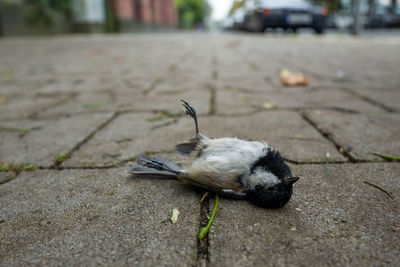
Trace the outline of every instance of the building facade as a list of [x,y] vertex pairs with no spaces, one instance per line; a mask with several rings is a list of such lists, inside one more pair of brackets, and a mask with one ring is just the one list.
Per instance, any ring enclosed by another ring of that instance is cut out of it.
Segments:
[[173,0],[111,0],[115,18],[120,21],[122,21],[125,23],[133,22],[150,25],[161,26],[168,26],[173,27],[177,25],[177,18],[175,6]]

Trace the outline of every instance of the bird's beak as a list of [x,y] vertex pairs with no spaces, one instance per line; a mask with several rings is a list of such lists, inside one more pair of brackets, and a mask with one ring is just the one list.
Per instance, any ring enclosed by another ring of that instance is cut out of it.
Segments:
[[283,181],[284,184],[289,186],[290,185],[294,184],[296,182],[301,178],[299,177],[292,177],[288,178],[285,178]]

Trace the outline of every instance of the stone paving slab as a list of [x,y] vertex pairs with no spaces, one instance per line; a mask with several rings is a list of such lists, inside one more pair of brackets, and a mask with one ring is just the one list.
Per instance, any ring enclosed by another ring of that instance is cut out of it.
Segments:
[[225,116],[211,117],[199,120],[199,127],[207,136],[214,137],[236,137],[247,140],[251,140],[264,141],[276,148],[285,158],[299,162],[326,162],[326,153],[330,152],[330,160],[335,161],[346,161],[346,159],[324,138],[295,112],[287,111],[266,111],[250,115],[226,117]]
[[111,118],[111,113],[103,114],[89,114],[65,118],[42,120],[32,120],[6,121],[0,122],[1,127],[0,134],[0,162],[16,164],[25,163],[29,163],[38,166],[51,166],[55,161],[57,156],[61,154],[67,153],[94,131],[101,125]]
[[15,171],[9,171],[5,172],[0,172],[0,185],[5,183],[13,179],[17,176],[17,172]]
[[[189,160],[174,153],[174,145],[194,137],[194,126],[191,118],[184,116],[179,99],[187,99],[199,112],[200,131],[211,137],[235,136],[245,139],[267,141],[280,151],[285,158],[301,164],[292,166],[293,173],[302,177],[296,186],[293,198],[284,209],[273,211],[258,208],[245,201],[223,199],[211,232],[208,247],[211,266],[288,265],[380,265],[397,266],[399,261],[399,165],[395,163],[352,164],[333,146],[333,141],[344,148],[357,160],[384,161],[367,153],[377,151],[398,156],[398,91],[400,80],[398,73],[400,56],[399,43],[331,35],[324,36],[267,34],[213,35],[184,33],[180,34],[149,34],[76,36],[28,39],[22,38],[0,40],[0,163],[32,163],[45,168],[53,164],[56,155],[68,152],[85,138],[89,137],[60,168],[87,166],[94,169],[58,170],[42,170],[23,172],[0,172],[0,265],[177,265],[196,265],[196,254],[203,249],[195,240],[200,221],[199,193],[172,180],[131,178],[128,173],[130,166],[115,168],[111,165],[126,161],[129,166],[138,154],[148,152],[160,154],[178,163]],[[310,87],[285,87],[280,84],[279,73],[284,68],[305,73],[311,80]],[[178,113],[178,116],[151,121],[159,110]],[[177,224],[166,223],[175,207],[182,212]],[[391,192],[393,200],[384,192],[364,182],[364,180]],[[103,128],[98,129],[116,110],[118,115]],[[305,109],[313,124],[303,118],[297,109]],[[314,125],[319,125],[328,136],[323,137]],[[325,164],[328,151],[330,160],[341,164]],[[395,110],[389,115],[385,106]],[[22,119],[32,114],[32,120]]]
[[53,106],[62,101],[63,100],[58,98],[38,97],[12,96],[3,95],[2,96],[0,92],[0,98],[4,99],[0,105],[0,119],[5,120],[22,119],[38,115],[43,110],[49,107]]
[[148,120],[154,118],[157,114],[147,112],[145,113],[133,113],[123,114],[119,116],[110,124],[97,134],[77,151],[73,155],[69,160],[64,163],[65,166],[101,166],[114,164],[137,156],[142,153],[149,152],[154,152],[173,151],[177,142],[184,142],[194,136],[194,123],[188,118],[183,119],[176,121],[178,118],[169,118],[153,122]]
[[103,71],[99,73],[86,73],[75,75],[58,75],[50,80],[42,80],[35,91],[40,94],[70,93],[78,94],[81,93],[85,94],[101,92],[107,92],[117,90],[122,90],[136,91],[143,90],[149,86],[153,82],[154,78],[152,77],[134,76],[129,72],[125,74],[123,70],[122,73],[112,75],[108,72]]
[[307,113],[311,120],[315,122],[324,132],[330,133],[333,139],[345,149],[350,149],[349,153],[356,159],[361,160],[380,160],[380,158],[371,154],[378,152],[384,154],[398,155],[400,148],[400,141],[399,137],[400,129],[400,116],[397,114],[386,113],[358,114],[348,114],[342,117],[338,112],[332,111],[308,111]]
[[96,92],[89,93],[87,92],[79,93],[75,96],[70,98],[59,105],[54,106],[39,114],[39,118],[56,117],[68,115],[72,115],[81,113],[96,112],[116,111],[119,108],[116,108],[114,94],[110,92],[104,91],[100,91]]
[[246,113],[262,108],[266,105],[271,108],[291,108],[295,109],[302,108],[336,108],[351,112],[376,112],[383,111],[380,107],[361,100],[359,97],[352,95],[341,90],[334,90],[335,87],[331,88],[332,90],[319,90],[315,88],[303,87],[286,88],[278,92],[268,92],[267,88],[265,92],[259,92],[253,93],[246,90],[233,90],[223,89],[218,91],[217,100],[217,114],[231,114]]
[[349,88],[362,96],[368,97],[370,99],[377,102],[382,104],[396,111],[400,111],[400,92],[399,87],[377,87],[367,86],[363,87],[353,86]]
[[[184,142],[194,137],[194,124],[192,119],[186,115],[174,123],[174,117],[154,122],[147,121],[155,115],[148,113],[137,114],[133,113],[121,115],[74,153],[72,157],[63,164],[67,166],[101,166],[114,164],[137,156],[142,153],[151,152],[173,151],[176,144]],[[314,129],[296,113],[284,111],[261,112],[257,114],[233,118],[229,117],[199,117],[199,123],[200,131],[211,137],[236,137],[248,140],[256,140],[265,141],[279,150],[283,156],[291,160],[302,162],[326,162],[326,152],[330,152],[330,161],[347,161],[342,155]],[[255,125],[255,121],[263,122]]]
[[[22,173],[15,179],[0,187],[0,266],[31,265],[107,265],[174,266],[178,263],[183,266],[194,265],[197,257],[197,242],[196,238],[200,211],[199,195],[195,191],[172,180],[130,177],[127,167],[107,170],[70,170],[56,171],[40,170]],[[181,212],[178,221],[173,225],[169,220],[175,207]]]
[[193,81],[184,77],[177,76],[173,75],[167,75],[161,79],[154,87],[150,94],[167,95],[178,95],[184,92],[189,91],[203,91],[207,89],[208,81],[199,82]]
[[209,110],[209,103],[210,91],[206,88],[199,88],[199,90],[182,90],[171,88],[171,90],[164,92],[156,90],[147,93],[144,91],[118,91],[118,90],[88,93],[83,93],[76,97],[62,104],[47,110],[41,113],[42,117],[77,114],[81,113],[97,111],[151,111],[162,111],[175,112],[179,104],[179,99],[193,99],[193,103],[197,104],[199,114],[208,114]]
[[[219,78],[215,83],[217,88],[224,90],[234,90],[236,89],[242,92],[253,93],[262,93],[268,94],[273,93],[278,91],[275,84],[270,82],[272,81],[268,78],[264,77],[261,75],[250,75],[242,76],[242,74],[236,75],[232,75]],[[279,79],[279,75],[275,78]]]
[[[380,266],[397,266],[400,258],[400,232],[399,228],[400,182],[398,178],[400,171],[400,164],[358,164],[356,168],[353,164],[329,165],[327,174],[322,165],[314,165],[292,166],[292,173],[302,177],[296,184],[292,198],[286,206],[279,210],[270,210],[259,208],[245,201],[221,199],[210,235],[210,254],[212,266],[319,266],[323,265]],[[364,183],[364,181],[376,184],[393,194],[393,200],[384,192]]]
[[[242,68],[243,62],[252,62],[258,66],[261,71],[268,75],[273,74],[272,78],[278,77],[280,69],[287,68],[293,71],[301,71],[311,78],[311,84],[325,82],[345,82],[352,85],[365,86],[375,85],[379,87],[383,84],[395,87],[400,87],[400,80],[397,74],[398,64],[400,55],[398,45],[372,43],[366,40],[346,40],[294,38],[282,36],[264,36],[257,38],[247,36],[235,39],[237,47],[227,47],[218,51],[218,58],[222,63],[226,62],[229,64],[220,64],[219,72],[223,76],[232,72],[232,66],[241,68],[238,74],[255,72],[252,68]],[[344,74],[338,77],[337,72]]]

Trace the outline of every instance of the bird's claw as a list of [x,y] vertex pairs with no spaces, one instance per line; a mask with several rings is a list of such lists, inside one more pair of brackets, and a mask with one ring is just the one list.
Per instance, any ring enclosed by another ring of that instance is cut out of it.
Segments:
[[185,106],[185,112],[186,114],[191,116],[193,118],[197,117],[196,111],[189,103],[182,99],[181,100],[183,103],[184,108]]

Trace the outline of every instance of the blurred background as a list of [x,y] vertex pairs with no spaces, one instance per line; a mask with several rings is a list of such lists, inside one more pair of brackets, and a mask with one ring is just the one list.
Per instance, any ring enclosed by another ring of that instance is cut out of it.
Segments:
[[260,32],[276,31],[281,32],[296,32],[306,30],[318,34],[335,31],[357,34],[363,31],[371,29],[386,32],[390,29],[400,28],[400,9],[397,0],[321,0],[315,1],[305,0],[169,0],[0,0],[0,36],[31,35],[70,33],[99,33],[173,31],[184,29],[233,31]]

